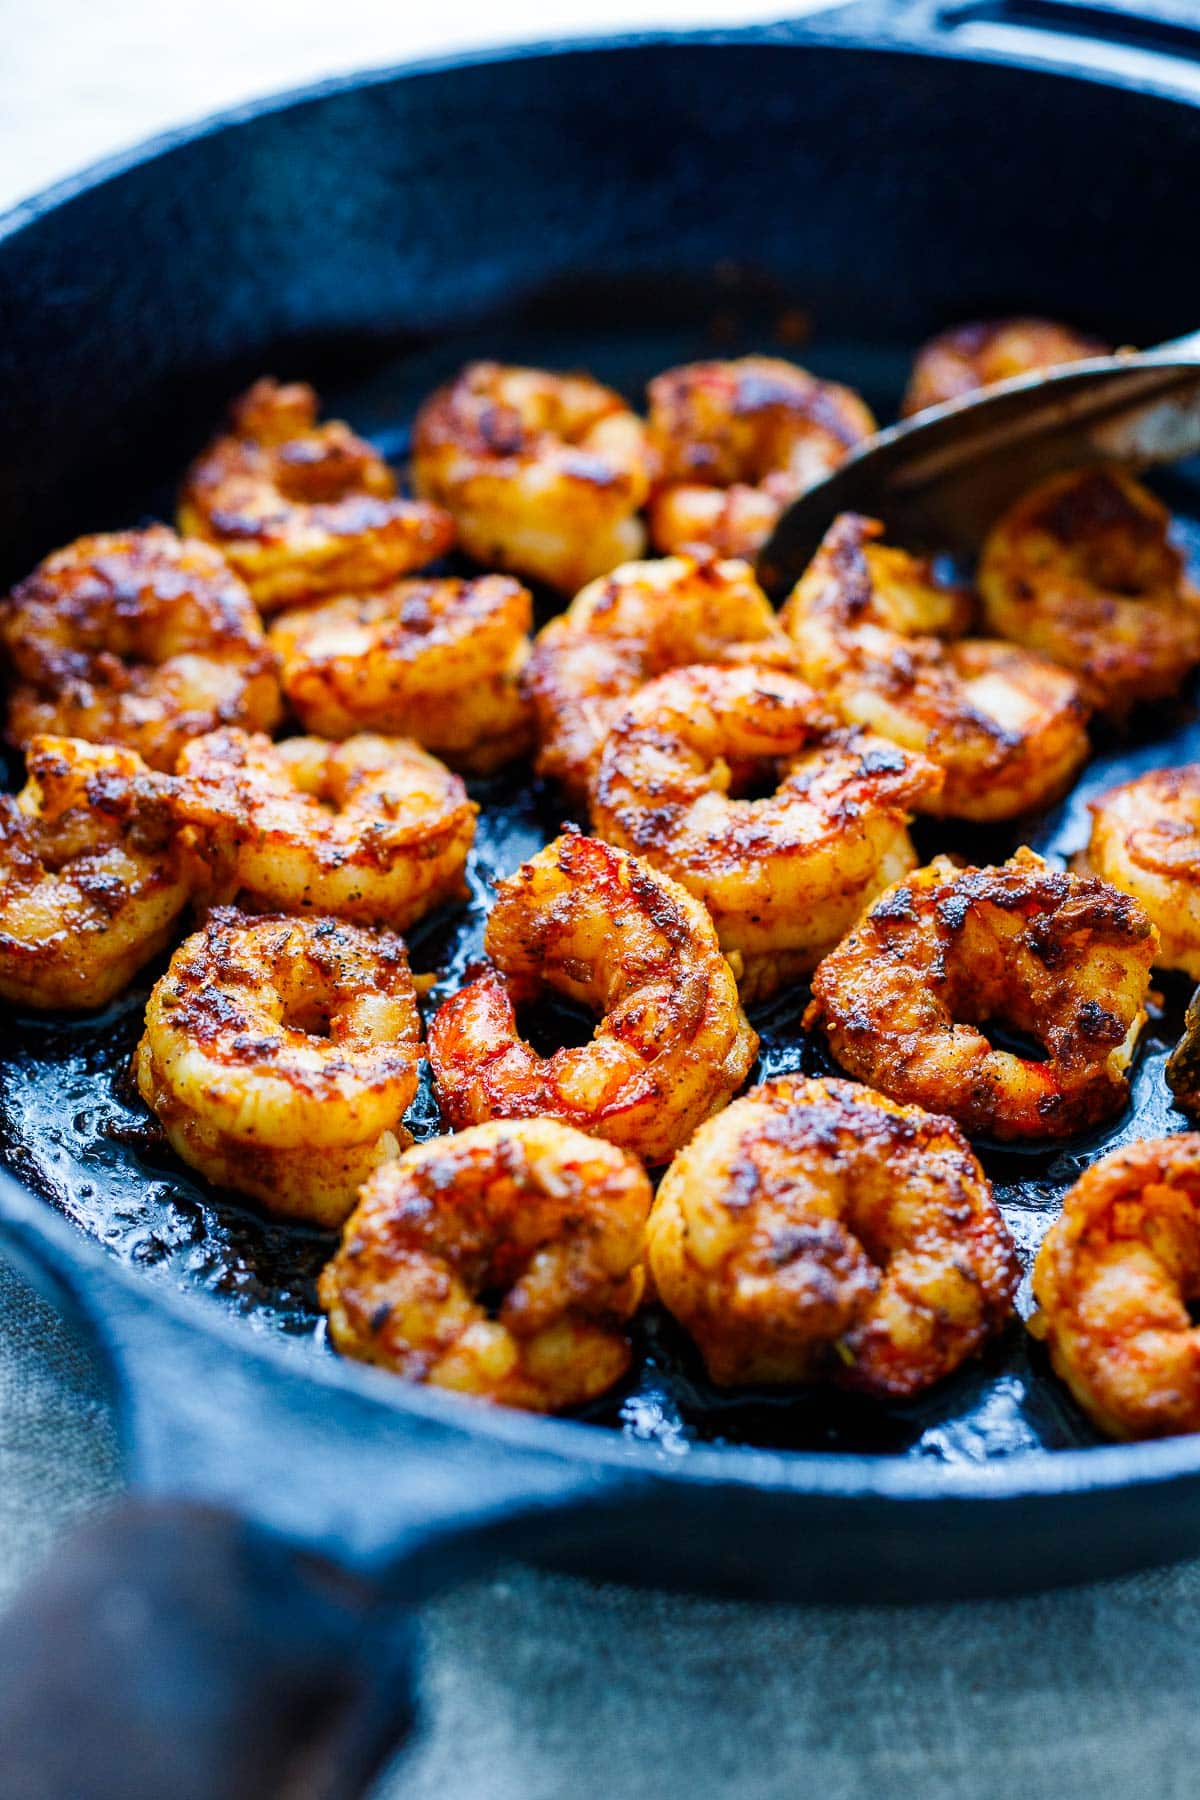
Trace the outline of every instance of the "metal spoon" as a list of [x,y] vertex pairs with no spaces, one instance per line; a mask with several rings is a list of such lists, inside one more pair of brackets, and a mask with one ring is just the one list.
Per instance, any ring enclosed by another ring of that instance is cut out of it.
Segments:
[[1124,352],[1011,379],[964,398],[929,409],[872,437],[832,474],[798,498],[782,514],[758,556],[758,576],[770,593],[781,594],[798,581],[834,516],[854,510],[881,519],[893,539],[908,548],[973,553],[1001,512],[1024,491],[1050,474],[1100,461],[1115,461],[1138,469],[1200,453],[1200,331],[1142,353]]

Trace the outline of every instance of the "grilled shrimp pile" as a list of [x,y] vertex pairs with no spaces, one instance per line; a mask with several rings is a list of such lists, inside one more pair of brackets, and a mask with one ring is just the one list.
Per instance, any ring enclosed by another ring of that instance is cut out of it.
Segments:
[[[1029,850],[1019,821],[1069,791],[1100,728],[1180,691],[1200,659],[1200,603],[1160,502],[1122,470],[1090,468],[1044,481],[995,522],[972,589],[855,514],[838,517],[794,592],[775,610],[750,562],[784,506],[876,430],[859,395],[773,356],[665,370],[637,405],[587,375],[476,361],[427,399],[414,420],[410,496],[380,453],[299,384],[255,383],[184,476],[176,522],[83,538],[48,555],[0,607],[9,744],[25,756],[25,786],[0,800],[0,996],[18,1007],[82,1012],[109,1005],[141,974],[150,987],[132,1077],[172,1150],[211,1184],[342,1236],[318,1283],[334,1348],[415,1381],[538,1412],[590,1403],[631,1369],[639,1306],[664,1307],[718,1387],[827,1385],[883,1402],[922,1394],[1011,1327],[1021,1265],[976,1149],[1051,1141],[1111,1124],[1126,1108],[1154,967],[1200,978],[1200,765],[1154,769],[1091,800],[1092,838],[1068,871]],[[1082,1411],[1114,1437],[1200,1431],[1200,1136],[1127,1146],[1085,1169],[1036,1256],[1034,1330]],[[920,352],[904,403],[907,414],[1104,348],[1054,321],[1017,317],[945,331]],[[563,827],[513,868],[474,846],[506,764],[531,765]],[[792,1072],[756,1080],[755,1007],[810,981]],[[455,908],[487,910],[481,955],[455,988],[435,964]],[[425,1070],[443,1130],[413,1144],[414,1105]],[[959,820],[992,835],[996,859],[964,858]],[[434,946],[434,974],[413,977],[404,933]]]

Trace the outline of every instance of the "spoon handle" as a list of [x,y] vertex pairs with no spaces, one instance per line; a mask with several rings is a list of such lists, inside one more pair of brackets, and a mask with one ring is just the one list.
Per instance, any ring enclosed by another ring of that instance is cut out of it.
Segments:
[[1155,346],[1151,354],[1160,355],[1175,360],[1200,360],[1200,329]]

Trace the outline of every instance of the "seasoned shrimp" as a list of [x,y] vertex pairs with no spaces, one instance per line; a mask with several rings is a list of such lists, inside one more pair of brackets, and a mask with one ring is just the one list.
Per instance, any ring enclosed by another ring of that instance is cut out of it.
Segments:
[[[692,666],[671,672],[639,690],[606,740],[593,792],[592,823],[598,835],[644,857],[703,901],[737,973],[743,999],[764,997],[811,968],[841,939],[868,903],[918,862],[906,829],[912,806],[930,803],[941,781],[940,770],[883,739],[859,732],[828,732],[811,689],[791,675],[762,669]],[[768,798],[737,798],[737,789],[758,779],[775,785]]]
[[901,410],[904,417],[965,396],[998,382],[1109,353],[1111,347],[1070,327],[1037,317],[1015,317],[992,321],[972,322],[948,329],[926,342],[916,357]]
[[422,406],[414,425],[413,481],[418,492],[446,507],[454,515],[461,547],[478,562],[525,575],[572,594],[585,583],[642,552],[646,534],[637,514],[650,492],[650,463],[644,427],[619,395],[590,378],[489,362],[471,363]]
[[128,985],[137,971],[164,947],[190,893],[174,842],[174,829],[164,777],[155,777],[134,751],[43,735],[32,740],[26,755],[27,784],[19,796],[0,795],[0,997],[20,1006],[85,1010],[104,1006]]
[[774,611],[745,562],[681,556],[627,564],[581,590],[565,613],[552,620],[537,637],[524,681],[535,711],[539,741],[538,772],[558,779],[577,803],[585,800],[606,735],[623,712],[628,696],[652,678],[682,664],[750,661],[765,665],[794,663],[795,650],[779,629]]
[[[1000,867],[960,868],[942,857],[889,890],[815,973],[807,1025],[821,1022],[836,1059],[849,1073],[898,1100],[942,1109],[968,1130],[1004,1139],[1053,1137],[1098,1124],[1118,1113],[1128,1097],[1127,1071],[1141,1026],[1158,933],[1136,902],[1098,879],[1056,871],[1024,848]],[[979,1026],[990,1022],[1009,1027],[1040,1045],[1044,1060],[993,1047]]]
[[945,815],[979,821],[1009,819],[1063,793],[1088,753],[1088,708],[1076,678],[1047,658],[1014,646],[977,638],[942,641],[962,630],[970,617],[969,597],[937,581],[928,563],[879,541],[883,526],[857,514],[837,517],[812,563],[783,609],[781,622],[796,641],[799,670],[851,724],[864,725],[912,751],[921,751],[945,770],[945,783],[932,808]]
[[638,1305],[644,1281],[641,1258],[652,1191],[644,1171],[628,1153],[550,1118],[489,1122],[415,1147],[371,1177],[344,1229],[341,1248],[322,1273],[318,1290],[334,1344],[341,1353],[385,1366],[410,1381],[425,1382],[512,1406],[549,1412],[599,1396],[626,1372],[632,1356],[624,1326]]
[[988,622],[996,633],[1031,647],[1078,673],[1092,703],[1119,717],[1135,703],[1173,695],[1200,658],[1200,592],[1186,576],[1182,554],[1169,540],[1170,515],[1160,502],[1121,468],[1100,466],[1052,477],[1021,498],[992,529],[983,549],[978,578]]
[[705,1125],[677,1155],[660,1185],[648,1228],[648,1257],[658,1296],[694,1338],[715,1383],[790,1383],[825,1379],[881,1397],[910,1397],[951,1373],[1010,1317],[1020,1271],[1011,1240],[981,1167],[953,1122],[845,1082],[787,1075],[761,1084]]
[[259,1199],[270,1211],[332,1227],[346,1217],[365,1178],[410,1141],[401,1120],[416,1091],[420,1061],[418,1008],[403,941],[390,933],[372,931],[331,918],[247,917],[230,908],[219,908],[180,946],[151,995],[134,1065],[139,1090],[180,1157],[212,1182]]
[[[757,1038],[740,1009],[734,978],[707,913],[686,891],[636,858],[596,840],[568,833],[545,848],[499,885],[484,939],[493,966],[443,1004],[429,1028],[429,1056],[442,1109],[455,1129],[491,1118],[555,1117],[619,1145],[651,1164],[665,1162],[700,1122],[722,1108],[745,1079],[757,1051]],[[591,1042],[541,1057],[518,1034],[515,1007],[549,990],[602,1013]]]
[[1200,1115],[1200,987],[1196,987],[1186,1010],[1183,1032],[1167,1060],[1164,1071],[1165,1079],[1176,1106],[1194,1118]]
[[46,732],[134,749],[150,766],[170,772],[185,741],[225,724],[269,731],[280,719],[280,699],[273,658],[249,594],[216,550],[203,542],[181,540],[164,526],[82,538],[47,558],[9,597],[0,614],[0,636],[15,677],[8,704],[7,737],[17,747]]
[[1030,1321],[1030,1331],[1047,1341],[1055,1370],[1099,1429],[1118,1439],[1149,1438],[1200,1431],[1200,1333],[1189,1307],[1200,1298],[1200,1134],[1191,1133],[1135,1143],[1105,1156],[1086,1171],[1066,1195],[1061,1216],[1049,1229],[1034,1266],[1033,1287],[1039,1310]]
[[284,613],[271,625],[270,640],[280,659],[282,681],[289,704],[307,730],[338,739],[363,729],[414,738],[426,748],[464,768],[484,773],[528,749],[531,732],[529,708],[520,691],[520,677],[529,653],[532,601],[527,590],[510,577],[490,575],[474,580],[408,580],[366,595],[342,596]]
[[847,387],[821,380],[783,359],[749,356],[734,361],[700,362],[667,370],[648,386],[650,439],[659,462],[659,481],[650,509],[652,543],[664,553],[702,544],[724,556],[753,557],[785,506],[843,462],[852,449],[875,432],[877,423],[861,398]]
[[1079,865],[1133,897],[1153,921],[1160,935],[1158,966],[1181,970],[1200,981],[1200,763],[1155,770],[1110,790],[1090,805],[1093,818],[1091,838]]
[[315,911],[402,930],[440,903],[465,896],[464,869],[473,837],[476,810],[460,779],[412,741],[361,734],[335,744],[305,736],[278,743],[231,730],[193,741],[180,760],[175,807],[207,898],[287,911]]
[[231,431],[214,439],[188,470],[179,500],[179,529],[217,544],[265,613],[303,598],[374,587],[421,568],[448,549],[454,540],[453,522],[440,507],[396,496],[396,482],[383,457],[340,420],[317,425],[318,397],[307,384],[281,385],[268,378],[259,381],[231,407]]

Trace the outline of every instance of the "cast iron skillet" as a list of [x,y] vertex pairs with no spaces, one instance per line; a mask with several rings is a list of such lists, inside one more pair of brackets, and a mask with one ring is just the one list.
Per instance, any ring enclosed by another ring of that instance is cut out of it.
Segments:
[[[533,49],[361,78],[256,106],[141,152],[23,207],[0,228],[0,390],[4,394],[1,579],[17,577],[57,542],[156,512],[226,397],[260,371],[306,377],[399,457],[414,400],[471,353],[584,365],[634,392],[654,369],[705,350],[802,346],[806,363],[855,382],[888,416],[914,343],[943,323],[1030,308],[1136,343],[1167,339],[1200,317],[1200,266],[1187,208],[1200,158],[1200,39],[1181,4],[1152,22],[1062,0],[973,0],[947,9],[850,7],[798,27]],[[9,1796],[354,1794],[411,1715],[403,1603],[509,1552],[602,1575],[772,1597],[900,1599],[999,1592],[1110,1573],[1200,1547],[1200,1440],[1100,1447],[1017,1328],[983,1361],[916,1406],[882,1409],[809,1397],[714,1394],[676,1333],[651,1318],[631,1384],[582,1419],[536,1420],[417,1390],[331,1357],[313,1329],[312,1278],[330,1244],[205,1191],[150,1140],[122,1075],[140,1013],[137,993],[96,1022],[7,1020],[0,1061],[0,1223],[8,1247],[89,1330],[113,1377],[135,1498],[62,1552],[0,1632],[0,1791]],[[1131,1112],[1109,1132],[1031,1155],[983,1151],[1021,1245],[1031,1250],[1066,1184],[1104,1147],[1179,1126],[1160,1076],[1184,996],[1171,988],[1140,1061]],[[518,773],[487,786],[472,909],[417,936],[414,957],[450,980],[477,939],[490,874],[513,866],[557,828],[562,804]],[[1200,734],[1184,705],[1101,752],[1074,800],[1029,833],[1056,854],[1079,843],[1085,793],[1153,761],[1200,754]],[[761,1016],[766,1070],[823,1065],[796,1027],[801,995]],[[1200,521],[1200,478],[1184,468],[1163,489],[1184,520]],[[1001,855],[1019,833],[963,836],[967,851]],[[1115,45],[1137,77],[1102,73]],[[413,1124],[435,1127],[427,1095]]]

